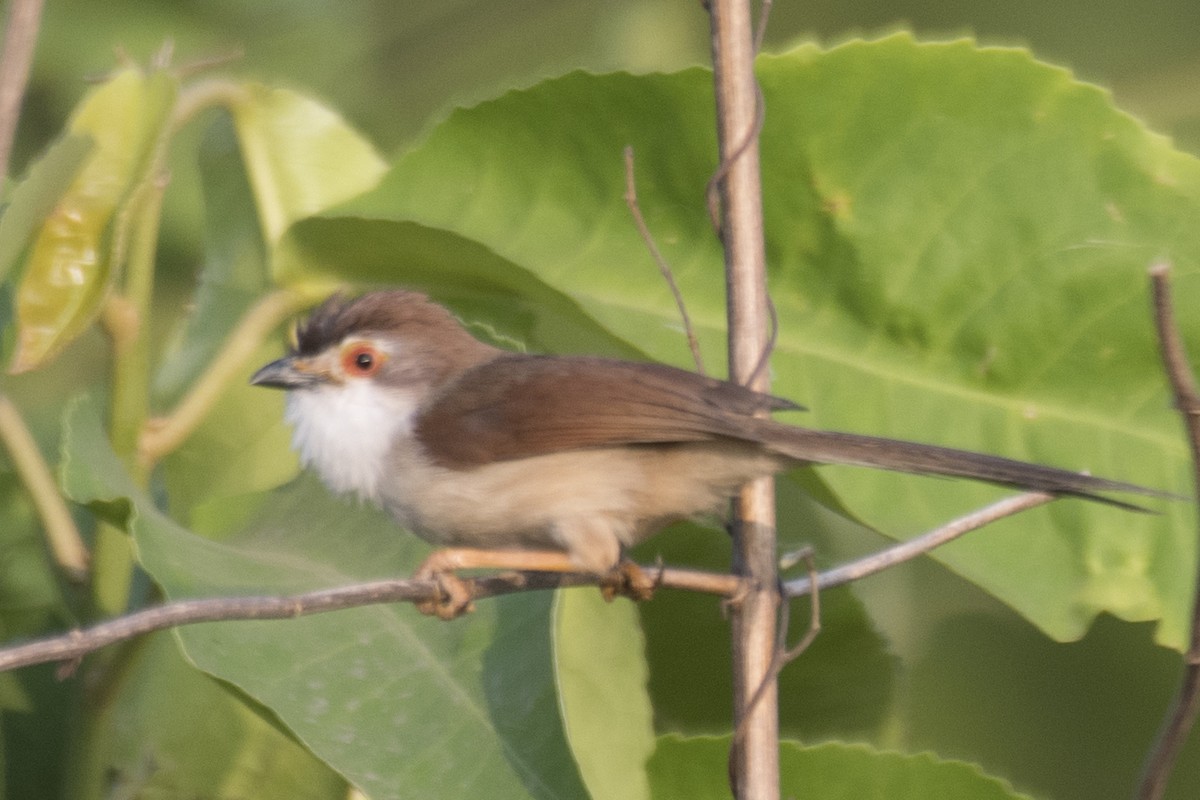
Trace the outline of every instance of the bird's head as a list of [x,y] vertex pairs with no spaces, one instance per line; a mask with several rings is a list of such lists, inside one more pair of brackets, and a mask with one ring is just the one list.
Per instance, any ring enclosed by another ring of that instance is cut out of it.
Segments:
[[297,329],[289,354],[260,368],[251,379],[253,385],[282,389],[288,392],[286,420],[294,427],[293,443],[305,464],[316,469],[328,486],[339,492],[354,492],[364,499],[377,500],[387,452],[397,436],[411,432],[413,421],[423,403],[462,371],[495,355],[495,349],[474,339],[449,312],[420,293],[399,290],[375,292],[351,300],[337,294],[324,302]]

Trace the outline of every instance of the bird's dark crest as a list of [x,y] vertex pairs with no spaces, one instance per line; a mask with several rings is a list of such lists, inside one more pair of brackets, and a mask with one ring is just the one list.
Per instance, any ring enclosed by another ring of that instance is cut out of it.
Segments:
[[340,293],[332,295],[318,307],[296,328],[294,353],[303,356],[311,356],[344,339],[351,334],[367,335],[398,331],[411,326],[415,327],[452,319],[448,311],[430,300],[422,293],[404,290],[371,292],[355,299]]

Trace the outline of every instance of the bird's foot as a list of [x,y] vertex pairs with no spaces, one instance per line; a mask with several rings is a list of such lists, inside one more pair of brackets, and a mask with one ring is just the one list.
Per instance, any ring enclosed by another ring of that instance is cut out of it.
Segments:
[[474,611],[473,592],[473,582],[459,577],[438,558],[439,552],[434,552],[414,573],[414,579],[433,581],[439,590],[436,598],[419,601],[414,604],[419,612],[428,616],[434,616],[448,621]]
[[599,586],[604,599],[610,602],[617,596],[623,596],[638,602],[650,600],[660,583],[661,573],[652,575],[631,560],[622,559],[612,570],[601,579]]

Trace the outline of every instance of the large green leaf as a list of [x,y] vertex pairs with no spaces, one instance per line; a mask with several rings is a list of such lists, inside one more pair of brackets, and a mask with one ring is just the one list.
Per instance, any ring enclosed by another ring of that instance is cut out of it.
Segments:
[[[225,623],[184,628],[178,633],[192,662],[264,704],[306,746],[376,800],[413,797],[577,798],[585,794],[566,743],[558,710],[551,657],[549,593],[509,597],[482,604],[478,612],[451,625],[422,616],[409,606],[365,608],[287,621]],[[309,476],[249,505],[251,513],[225,515],[245,522],[220,542],[197,537],[163,515],[135,490],[106,442],[92,403],[74,405],[66,422],[64,481],[72,497],[111,517],[125,521],[136,543],[140,561],[171,598],[292,592],[409,574],[428,549],[375,511],[329,498]]]
[[230,107],[249,174],[255,191],[264,238],[273,245],[289,224],[362,192],[374,185],[387,167],[372,146],[330,109],[312,98],[293,91],[248,83]]
[[[812,407],[805,423],[934,442],[1078,469],[1186,492],[1186,459],[1163,388],[1144,289],[1147,261],[1165,253],[1176,261],[1181,308],[1193,306],[1200,252],[1200,165],[1114,108],[1107,94],[1016,49],[978,48],[970,41],[923,45],[899,34],[877,42],[855,42],[824,52],[812,46],[759,60],[767,117],[762,140],[769,264],[781,331],[773,362],[774,390]],[[672,75],[571,75],[453,114],[395,166],[376,190],[331,213],[295,226],[279,254],[281,272],[416,282],[452,299],[482,275],[491,284],[579,309],[609,332],[656,359],[687,365],[686,349],[672,302],[631,223],[623,200],[622,147],[635,147],[641,206],[682,287],[711,363],[718,363],[724,317],[720,246],[707,224],[702,192],[714,162],[710,74],[700,68]],[[945,548],[938,556],[1059,638],[1078,637],[1102,609],[1131,620],[1161,619],[1160,640],[1183,646],[1195,544],[1186,504],[1163,502],[1160,515],[1136,515],[1081,501],[1062,501]],[[991,487],[830,467],[821,473],[857,516],[901,539],[998,496]],[[456,265],[430,246],[440,240],[476,262]],[[1197,336],[1197,320],[1184,317],[1185,336]],[[371,241],[391,246],[370,256]]]
[[109,735],[96,735],[97,746],[85,766],[73,778],[75,783],[69,795],[76,800],[106,800],[113,797],[252,797],[258,800],[329,800],[346,795],[345,782],[291,738],[181,657],[178,645],[169,633],[158,633],[141,643],[122,673],[121,679],[89,722]]
[[[962,762],[943,761],[930,754],[912,755],[879,751],[866,746],[834,743],[805,747],[793,742],[783,742],[780,752],[780,774],[781,794],[785,797],[810,797],[822,800],[926,800],[930,798],[954,798],[958,800],[1030,800],[998,779],[987,776],[976,766]],[[659,739],[658,747],[650,763],[652,784],[656,797],[702,800],[729,797],[727,778],[728,737],[692,738],[666,736]]]

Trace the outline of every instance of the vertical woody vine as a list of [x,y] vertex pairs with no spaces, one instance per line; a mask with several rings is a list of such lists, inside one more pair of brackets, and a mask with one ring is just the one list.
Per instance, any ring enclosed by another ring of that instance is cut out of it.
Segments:
[[[756,41],[749,0],[711,0],[708,4],[712,35],[712,52],[720,160],[716,184],[720,197],[719,230],[724,249],[727,279],[730,379],[762,392],[769,388],[767,373],[757,367],[769,347],[769,301],[766,290],[765,254],[758,138],[761,98],[753,71]],[[738,800],[768,800],[779,797],[777,686],[773,666],[776,649],[776,622],[779,610],[773,479],[764,477],[744,487],[737,499],[734,519],[735,541],[735,571],[747,578],[747,590],[732,606],[734,700],[736,737],[730,759],[731,783]]]

